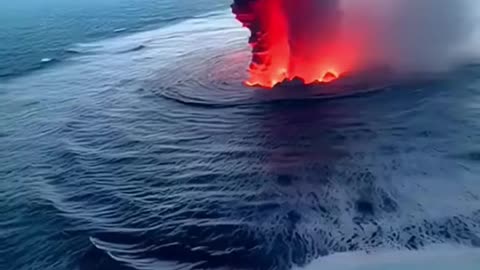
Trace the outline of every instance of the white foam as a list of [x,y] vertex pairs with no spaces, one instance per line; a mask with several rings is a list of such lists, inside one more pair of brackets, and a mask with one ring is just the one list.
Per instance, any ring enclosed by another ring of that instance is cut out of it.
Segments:
[[398,251],[394,250],[377,252],[368,254],[364,252],[340,253],[318,259],[304,267],[296,267],[295,270],[317,270],[321,269],[326,270],[476,270],[480,269],[480,249],[468,248],[450,245],[436,245],[420,251]]
[[[154,54],[160,51],[162,55],[177,58],[182,55],[207,48],[228,48],[232,46],[242,46],[247,47],[246,41],[248,33],[233,16],[229,10],[225,10],[221,12],[207,13],[202,17],[195,18],[187,20],[174,24],[151,30],[122,35],[94,42],[77,44],[72,48],[84,52],[103,55],[127,51],[138,46],[147,46],[152,49]],[[157,61],[160,63],[164,61]]]
[[48,63],[53,61],[53,59],[51,58],[42,58],[41,61],[41,63]]

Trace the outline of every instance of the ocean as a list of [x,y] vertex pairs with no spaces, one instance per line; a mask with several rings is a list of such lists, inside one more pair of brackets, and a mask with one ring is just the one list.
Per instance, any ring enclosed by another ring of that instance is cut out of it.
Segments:
[[424,78],[393,80],[382,78],[348,78],[328,85],[309,87],[292,86],[271,90],[247,88],[242,84],[250,58],[247,30],[242,28],[231,13],[228,1],[115,0],[70,2],[55,0],[21,0],[0,4],[0,190],[0,269],[17,270],[248,269],[321,269],[344,270],[480,269],[480,65],[472,63]]

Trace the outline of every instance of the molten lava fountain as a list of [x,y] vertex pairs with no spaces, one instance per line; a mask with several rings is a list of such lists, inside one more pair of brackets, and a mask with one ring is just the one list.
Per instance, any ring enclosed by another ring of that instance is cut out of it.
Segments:
[[296,79],[308,84],[319,82],[327,83],[336,79],[343,73],[352,69],[355,63],[355,43],[350,39],[346,39],[341,30],[341,17],[339,1],[335,0],[235,0],[232,9],[238,20],[252,32],[249,42],[252,48],[252,59],[249,69],[250,78],[245,83],[250,86],[261,86],[271,88],[279,83]]

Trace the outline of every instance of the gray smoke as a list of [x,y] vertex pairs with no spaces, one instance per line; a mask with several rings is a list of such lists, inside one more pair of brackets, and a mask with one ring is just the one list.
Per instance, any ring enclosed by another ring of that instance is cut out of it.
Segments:
[[[375,64],[385,64],[399,72],[428,72],[443,71],[467,59],[475,56],[475,46],[471,44],[476,29],[478,19],[476,15],[480,2],[473,0],[340,0],[342,12],[343,35],[348,36],[360,33],[365,45],[362,54],[363,59],[362,63]],[[474,50],[466,50],[470,47]]]
[[[250,28],[252,35],[249,41],[254,45],[252,62],[261,67],[269,66],[272,60],[265,56],[265,52],[275,46],[262,37],[270,35],[269,31],[287,31],[288,45],[288,53],[279,55],[272,52],[272,57],[288,57],[290,75],[320,74],[329,69],[345,72],[385,66],[400,73],[445,71],[467,61],[478,62],[480,53],[480,2],[476,0],[234,0],[233,8],[237,18]],[[273,30],[269,28],[263,29],[262,22],[267,11],[258,12],[257,8],[262,3],[270,7],[274,4],[282,10],[286,22],[279,22],[279,26]]]

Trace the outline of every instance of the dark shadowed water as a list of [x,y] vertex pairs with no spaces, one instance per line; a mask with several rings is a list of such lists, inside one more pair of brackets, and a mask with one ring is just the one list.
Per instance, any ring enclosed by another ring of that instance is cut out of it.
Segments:
[[326,87],[276,89],[272,91],[246,89],[241,85],[249,59],[246,41],[248,34],[224,8],[212,12],[208,9],[179,15],[189,17],[158,28],[79,44],[73,41],[66,48],[81,48],[76,54],[34,72],[21,73],[0,80],[0,269],[84,270],[179,269],[287,269],[306,266],[328,255],[365,250],[373,255],[380,251],[428,250],[435,245],[452,245],[470,250],[475,266],[479,266],[480,225],[480,65],[471,65],[423,80],[391,81],[348,79]]

